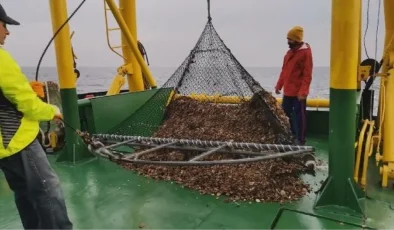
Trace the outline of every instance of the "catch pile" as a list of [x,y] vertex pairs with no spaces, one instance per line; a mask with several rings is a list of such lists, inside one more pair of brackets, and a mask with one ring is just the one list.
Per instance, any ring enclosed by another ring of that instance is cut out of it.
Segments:
[[[246,201],[266,202],[271,201],[284,202],[298,199],[310,191],[309,185],[303,183],[299,175],[308,171],[299,158],[277,159],[254,163],[228,165],[202,166],[169,166],[147,165],[134,165],[130,163],[119,162],[123,167],[136,171],[140,174],[151,178],[176,182],[188,188],[200,191],[201,194],[209,194],[217,196],[226,195],[228,200],[235,201],[241,200]],[[274,112],[281,124],[289,129],[289,122],[282,110],[278,106],[276,100],[272,95],[263,90],[253,95],[252,99],[240,104],[218,104],[198,101],[187,97],[181,97],[174,100],[168,105],[162,126],[155,132],[154,137],[177,138],[228,141],[264,143],[271,144],[279,143],[294,144],[294,139],[290,133],[278,127],[267,114],[273,114],[268,109]],[[165,149],[143,155],[139,158],[154,160],[187,160],[202,152],[186,152],[179,150]],[[229,154],[217,153],[207,157],[207,160],[230,158],[237,158]]]
[[[254,79],[235,57],[214,28],[210,17],[195,45],[186,58],[171,76],[143,106],[117,126],[110,130],[110,134],[119,135],[208,140],[263,143],[268,144],[295,144],[295,140],[291,133],[288,120],[274,97],[263,89],[259,82]],[[307,170],[300,159],[294,159],[286,158],[246,164],[206,166],[169,166],[120,164],[145,176],[162,180],[170,180],[192,189],[199,190],[202,194],[225,195],[231,200],[278,201],[296,200],[308,192],[309,189],[298,176]],[[163,149],[159,151],[143,154],[139,159],[160,160],[182,160],[186,161],[202,152],[182,152],[178,150]],[[182,95],[190,96],[195,94],[199,99],[205,95],[213,97],[217,95],[227,96],[245,102],[238,104],[221,104],[197,101],[190,97],[182,97]],[[206,158],[214,160],[240,157],[217,153]],[[169,97],[173,98],[168,106],[167,104]]]

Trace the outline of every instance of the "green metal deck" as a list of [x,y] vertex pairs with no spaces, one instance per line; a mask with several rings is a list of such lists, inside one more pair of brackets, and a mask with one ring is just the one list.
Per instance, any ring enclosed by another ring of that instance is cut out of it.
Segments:
[[[195,191],[185,189],[178,185],[169,182],[155,181],[126,170],[115,164],[102,159],[94,160],[84,164],[73,166],[54,163],[54,156],[49,156],[53,166],[60,177],[71,219],[75,229],[159,229],[271,229],[361,229],[362,220],[355,217],[338,215],[312,209],[316,194],[312,192],[301,200],[292,204],[266,203],[226,203],[222,200],[212,196],[202,195]],[[392,227],[394,223],[394,211],[390,201],[394,201],[393,191],[382,191],[376,186],[370,185],[367,191],[370,198],[362,199],[362,204],[368,217],[366,225],[379,229]],[[22,227],[13,199],[13,195],[4,179],[4,175],[0,172],[0,229],[14,229]],[[328,148],[327,137],[309,138],[308,145],[316,146],[318,158],[326,162],[328,154]],[[316,177],[305,176],[305,180],[310,181],[316,191],[327,175],[328,171],[318,171]],[[316,217],[308,214],[325,216],[325,218]],[[377,173],[370,169],[370,174]],[[297,210],[302,212],[290,211]]]

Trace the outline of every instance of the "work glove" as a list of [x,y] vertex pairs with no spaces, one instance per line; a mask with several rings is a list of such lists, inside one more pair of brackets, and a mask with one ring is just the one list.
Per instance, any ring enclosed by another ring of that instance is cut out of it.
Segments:
[[54,122],[61,122],[63,120],[63,116],[59,108],[60,107],[58,107],[54,105],[53,106],[55,107],[56,111],[55,115],[53,119],[56,121]]

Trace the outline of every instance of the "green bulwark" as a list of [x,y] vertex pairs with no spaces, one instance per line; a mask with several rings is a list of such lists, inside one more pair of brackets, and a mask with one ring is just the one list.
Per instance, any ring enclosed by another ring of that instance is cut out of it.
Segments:
[[[165,115],[165,109],[170,97],[172,88],[161,88],[147,91],[131,93],[124,93],[112,96],[100,96],[95,98],[79,100],[79,109],[80,113],[82,130],[88,131],[90,133],[109,133],[122,135],[151,136],[154,132],[161,124]],[[312,109],[307,111],[308,122],[307,129],[308,134],[315,135],[328,135],[328,128],[329,111],[326,109]],[[123,111],[119,112],[114,113],[114,111]]]
[[172,88],[161,88],[155,91],[154,95],[149,98],[144,105],[139,107],[133,114],[128,114],[129,116],[119,124],[110,129],[107,133],[114,134],[122,135],[143,136],[152,136],[155,131],[159,128],[165,115],[166,106],[170,99]]
[[[152,134],[151,129],[146,129],[143,127],[147,125],[151,126],[153,125],[157,127],[161,124],[164,114],[166,104],[169,99],[171,89],[151,89],[153,90],[131,93],[123,93],[118,95],[108,96],[102,96],[89,99],[83,99],[79,100],[79,106],[82,130],[87,131],[90,133],[114,133],[124,135],[132,135],[151,136]],[[126,132],[122,128],[127,126],[127,130],[132,130],[132,132]],[[148,122],[146,119],[148,111],[150,112],[149,116],[150,120]]]
[[[170,99],[171,92],[172,88],[161,88],[147,91],[130,93],[126,92],[117,95],[109,96],[97,95],[97,97],[86,99],[81,99],[78,101],[81,126],[81,130],[91,133],[109,133],[123,135],[150,136],[154,133],[161,124],[165,115],[165,108]],[[307,111],[308,122],[307,129],[308,135],[328,135],[328,127],[329,111],[326,109],[316,109],[312,108]]]

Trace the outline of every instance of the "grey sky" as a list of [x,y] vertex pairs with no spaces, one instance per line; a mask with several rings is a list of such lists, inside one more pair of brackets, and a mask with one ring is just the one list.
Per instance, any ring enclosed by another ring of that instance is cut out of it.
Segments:
[[[223,40],[240,62],[245,66],[280,66],[287,48],[286,39],[286,33],[293,25],[300,25],[304,27],[304,39],[311,45],[313,53],[315,66],[329,66],[330,54],[330,45],[331,1],[325,0],[211,0],[211,11],[214,26]],[[138,10],[138,35],[146,49],[152,66],[166,66],[175,67],[181,64],[195,44],[202,31],[207,20],[207,7],[206,0],[137,0]],[[42,51],[51,37],[52,33],[51,21],[48,0],[3,0],[1,3],[9,15],[20,22],[22,26],[10,26],[11,35],[6,41],[5,48],[11,52],[21,66],[36,66]],[[121,64],[122,60],[109,49],[106,42],[103,0],[88,0],[71,21],[71,30],[75,31],[73,44],[79,66],[110,66],[115,67]],[[369,18],[370,23],[366,42],[369,56],[374,56],[375,48],[375,37],[377,22],[378,0],[373,0],[370,7]],[[384,29],[384,16],[381,10],[378,46],[378,60],[382,52]],[[54,46],[52,44],[43,61],[42,66],[55,66]],[[77,6],[81,0],[68,0],[68,11],[69,15]],[[363,1],[363,30],[366,25],[366,0]],[[111,37],[114,45],[118,45],[120,36],[115,32],[111,32],[115,35]],[[115,22],[110,14],[112,25]]]

